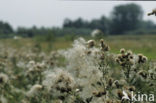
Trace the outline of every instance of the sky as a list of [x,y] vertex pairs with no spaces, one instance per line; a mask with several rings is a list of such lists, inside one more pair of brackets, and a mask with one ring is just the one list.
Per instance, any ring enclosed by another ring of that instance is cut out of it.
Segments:
[[7,22],[9,22],[15,29],[20,26],[29,27],[33,27],[31,26],[35,25],[38,27],[43,27],[41,26],[48,27],[57,26],[61,27],[63,22],[65,18],[69,18],[73,20],[78,19],[76,18],[81,17],[86,20],[91,20],[96,18],[100,18],[103,14],[104,15],[108,18],[110,14],[113,9],[114,6],[121,4],[134,3],[138,4],[143,7],[144,13],[144,19],[147,20],[151,20],[156,23],[156,16],[147,16],[147,13],[152,11],[152,9],[156,8],[155,4],[156,2],[154,1],[99,1],[101,0],[95,1],[87,1],[79,0],[81,1],[63,0],[0,0],[0,20]]

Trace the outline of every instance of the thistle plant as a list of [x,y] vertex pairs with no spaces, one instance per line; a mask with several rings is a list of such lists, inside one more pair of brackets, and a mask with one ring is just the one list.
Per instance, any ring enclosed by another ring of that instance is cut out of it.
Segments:
[[148,16],[153,15],[155,15],[156,17],[156,9],[153,9],[152,12],[148,13]]
[[[42,52],[42,49],[36,51],[31,48],[28,49],[24,48],[19,49],[19,50],[9,47],[6,49],[1,49],[0,54],[0,102],[3,103],[42,103],[132,103],[130,93],[133,91],[135,95],[138,92],[149,93],[156,92],[155,85],[156,87],[156,67],[154,62],[150,61],[147,57],[142,54],[136,54],[129,50],[121,49],[119,54],[112,53],[109,46],[107,45],[105,40],[101,39],[100,41],[95,40],[91,40],[87,41],[83,38],[79,38],[73,41],[72,47],[64,50],[53,51],[49,53]],[[127,100],[123,99],[123,91],[125,91],[130,99],[131,100]]]

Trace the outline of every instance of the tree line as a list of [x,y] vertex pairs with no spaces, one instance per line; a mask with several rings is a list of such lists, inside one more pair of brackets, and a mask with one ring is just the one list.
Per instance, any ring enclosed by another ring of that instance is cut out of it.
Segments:
[[[88,21],[81,19],[83,18],[79,18],[75,20],[66,19],[64,22],[63,27],[66,28],[82,28],[97,29],[101,30],[103,33],[108,34],[112,34],[116,35],[121,34],[127,34],[131,32],[135,33],[144,32],[148,32],[152,30],[156,29],[156,25],[151,21],[147,21],[143,20],[143,14],[144,14],[142,9],[141,6],[140,6],[136,4],[126,4],[124,5],[119,5],[115,7],[111,13],[110,17],[102,16],[100,18],[91,20],[92,21]],[[155,32],[156,34],[156,31]]]
[[156,24],[155,24],[151,21],[147,21],[143,20],[143,14],[144,14],[141,6],[131,3],[133,4],[127,4],[115,6],[109,17],[103,16],[102,16],[99,18],[88,21],[83,19],[84,18],[79,18],[75,20],[72,20],[68,18],[64,20],[62,27],[55,27],[47,28],[43,27],[39,28],[35,26],[29,28],[21,27],[17,28],[17,30],[14,30],[10,24],[2,21],[0,21],[0,37],[8,37],[16,35],[24,37],[32,37],[40,35],[50,35],[52,34],[56,36],[73,35],[90,35],[90,34],[94,29],[98,29],[102,31],[104,34],[111,35],[137,34],[156,34]]

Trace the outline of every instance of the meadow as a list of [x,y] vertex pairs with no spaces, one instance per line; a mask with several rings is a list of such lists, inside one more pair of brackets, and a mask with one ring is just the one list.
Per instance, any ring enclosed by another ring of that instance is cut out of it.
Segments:
[[[136,36],[107,36],[100,40],[89,37],[84,38],[78,37],[73,40],[63,38],[56,38],[51,41],[46,41],[40,38],[31,38],[1,39],[0,42],[0,103],[134,103],[139,103],[141,100],[141,103],[155,103],[156,83],[156,68],[155,63],[156,57],[155,52],[156,43],[155,45],[156,36],[152,35]],[[136,96],[132,97],[134,93]]]
[[[119,53],[119,51],[122,47],[123,48],[134,51],[136,53],[142,53],[148,57],[149,59],[154,60],[156,59],[156,40],[156,35],[121,35],[117,36],[107,36],[102,38],[109,44],[111,48],[110,52],[115,53]],[[31,48],[37,44],[40,45],[41,49],[45,52],[53,50],[65,49],[71,47],[73,42],[74,41],[70,39],[66,40],[64,37],[60,37],[53,41],[49,42],[45,41],[41,41],[38,39],[26,38],[22,38],[18,40],[12,39],[4,39],[0,40],[0,44],[4,44],[4,45],[18,49],[22,47],[26,47]],[[86,36],[86,40],[93,39],[95,38],[87,37]],[[51,45],[51,47],[48,46]]]

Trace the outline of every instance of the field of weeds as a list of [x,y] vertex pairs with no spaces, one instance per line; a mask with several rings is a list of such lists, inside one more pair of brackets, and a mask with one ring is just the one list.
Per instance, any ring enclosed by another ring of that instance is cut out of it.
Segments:
[[[156,60],[156,54],[155,56],[156,50],[156,36],[154,35],[120,35],[118,36],[107,36],[102,38],[109,44],[110,48],[111,46],[110,52],[115,53],[119,53],[119,51],[122,47],[123,48],[134,51],[136,53],[141,53],[145,55],[151,60]],[[46,52],[50,52],[50,51],[63,49],[70,48],[72,46],[73,40],[66,40],[66,39],[62,37],[63,38],[58,38],[54,41],[50,42],[28,38],[22,38],[18,40],[10,39],[2,39],[0,40],[0,44],[4,45],[4,46],[13,48],[18,49],[23,48],[25,47],[30,49],[36,47],[40,48],[41,51]],[[87,36],[86,40],[95,39],[93,38],[88,38]]]
[[[0,103],[131,103],[135,102],[148,103],[154,103],[156,90],[156,69],[154,61],[155,57],[156,46],[154,43],[156,37],[152,36],[141,38],[139,37],[133,38],[133,36],[127,37],[119,37],[107,37],[105,41],[105,39],[97,40],[86,40],[83,38],[78,38],[72,42],[73,41],[65,41],[53,42],[52,46],[46,43],[36,43],[31,39],[26,39],[12,40],[8,39],[4,40],[1,40],[0,51]],[[131,93],[136,95],[134,99]],[[50,50],[46,48],[51,48]]]

